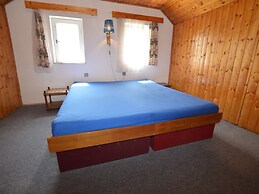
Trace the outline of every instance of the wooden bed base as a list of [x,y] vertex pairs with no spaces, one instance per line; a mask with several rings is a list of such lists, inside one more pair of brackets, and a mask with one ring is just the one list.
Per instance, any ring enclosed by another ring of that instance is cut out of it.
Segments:
[[214,114],[209,114],[200,116],[184,118],[175,120],[148,125],[141,126],[137,126],[118,128],[109,129],[97,131],[87,132],[69,135],[59,136],[52,137],[48,138],[48,146],[50,152],[59,152],[88,147],[96,146],[128,140],[158,135],[175,131],[179,131],[184,129],[188,129],[196,127],[209,125],[217,123],[222,119],[222,113],[216,113]]
[[217,123],[222,119],[222,113],[218,113],[180,119],[148,125],[110,129],[70,135],[60,136],[48,138],[49,152],[57,152],[58,163],[61,172],[92,165],[120,159],[147,153],[150,145],[153,150],[159,150],[204,139],[211,138],[213,134],[213,130],[216,122]]

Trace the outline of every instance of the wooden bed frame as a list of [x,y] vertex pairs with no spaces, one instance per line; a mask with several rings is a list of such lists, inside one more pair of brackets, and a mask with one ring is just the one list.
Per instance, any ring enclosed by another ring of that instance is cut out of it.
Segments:
[[209,125],[217,123],[222,119],[222,113],[216,113],[214,114],[210,114],[199,116],[184,118],[153,124],[141,126],[137,126],[117,128],[88,132],[81,133],[61,136],[57,136],[48,138],[48,144],[50,152],[59,152],[77,149],[82,148],[95,146],[107,144],[117,142],[134,139],[153,136],[170,132],[182,130],[196,127]]
[[[187,143],[212,137],[214,125],[220,121],[222,117],[222,113],[216,113],[214,114],[210,114],[192,117],[184,118],[142,126],[134,126],[108,129],[61,136],[57,136],[48,138],[48,146],[50,152],[56,152],[60,171],[64,171],[91,165],[119,159],[141,154],[147,153],[149,145],[155,150],[158,150],[173,146]],[[166,136],[168,144],[164,145],[160,145],[159,141],[163,141]],[[184,139],[178,143],[170,143],[171,140],[172,142],[180,138]],[[130,152],[131,148],[136,151]],[[109,155],[113,152],[113,156]],[[175,134],[177,136],[171,136]]]

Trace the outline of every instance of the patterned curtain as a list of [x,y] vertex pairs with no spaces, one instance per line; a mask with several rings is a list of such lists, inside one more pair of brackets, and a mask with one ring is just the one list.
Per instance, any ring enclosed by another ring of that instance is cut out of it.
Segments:
[[35,9],[34,8],[34,13],[36,25],[36,35],[38,42],[38,53],[39,61],[38,66],[46,68],[49,68],[50,66],[49,57],[46,46],[45,37],[44,29],[43,25],[42,18],[40,11],[41,10]]
[[154,22],[152,22],[149,26],[151,34],[150,39],[150,43],[149,60],[149,65],[156,66],[158,65],[158,33],[159,29],[158,27],[158,23]]

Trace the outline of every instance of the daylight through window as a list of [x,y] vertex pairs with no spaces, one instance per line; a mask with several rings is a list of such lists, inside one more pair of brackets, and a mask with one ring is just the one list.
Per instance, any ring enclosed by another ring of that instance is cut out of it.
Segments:
[[53,49],[54,61],[56,63],[85,63],[84,39],[83,36],[83,24],[82,19],[77,18],[63,17],[54,16],[50,16],[51,31],[52,39],[52,45]]

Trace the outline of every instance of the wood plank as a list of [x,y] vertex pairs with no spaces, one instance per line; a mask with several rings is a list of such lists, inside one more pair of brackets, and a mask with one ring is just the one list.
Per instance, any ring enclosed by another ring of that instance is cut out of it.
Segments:
[[14,0],[0,0],[0,4],[2,5],[6,5],[12,1]]
[[210,24],[211,20],[212,12],[209,12],[207,15],[205,22],[205,32],[203,40],[202,49],[201,60],[200,64],[201,66],[201,71],[199,72],[200,76],[198,82],[198,89],[197,87],[198,92],[198,96],[202,98],[204,98],[205,88],[205,80],[204,78],[208,68],[206,68],[208,64],[204,63],[206,62],[206,56],[209,39],[209,33],[211,30],[211,26]]
[[230,45],[229,53],[227,63],[227,68],[225,73],[224,80],[223,79],[224,84],[222,88],[222,93],[226,95],[224,96],[226,97],[222,98],[221,97],[220,106],[225,108],[224,109],[223,116],[227,121],[230,113],[232,98],[231,96],[235,89],[235,87],[231,85],[231,79],[233,76],[234,62],[236,54],[237,48],[240,32],[241,25],[243,20],[243,16],[244,10],[246,4],[246,0],[241,0],[238,4],[238,6],[235,17],[233,27]]
[[155,125],[148,125],[144,126],[140,126],[130,127],[118,128],[102,130],[98,131],[88,132],[77,134],[76,134],[61,136],[52,137],[48,138],[49,151],[52,152],[57,152],[75,149],[94,146],[106,144],[111,143],[138,138],[150,136],[154,135],[155,127]]
[[25,8],[36,9],[52,10],[59,11],[69,12],[85,14],[95,16],[97,15],[97,9],[91,8],[80,7],[67,5],[55,4],[46,3],[38,2],[29,1],[25,1]]
[[210,49],[211,49],[209,58],[209,65],[208,63],[209,69],[207,83],[205,87],[205,93],[204,95],[205,99],[212,101],[213,101],[213,98],[211,98],[211,95],[215,81],[215,79],[217,72],[218,67],[216,63],[217,54],[218,42],[218,38],[220,35],[220,29],[222,14],[223,13],[222,10],[218,9],[216,9],[215,12],[215,22],[213,23],[213,27],[210,29],[213,31],[212,36],[211,45]]
[[204,84],[203,88],[204,92],[203,98],[205,99],[209,99],[209,89],[211,85],[212,79],[212,70],[211,66],[213,58],[213,47],[215,47],[214,44],[215,44],[214,37],[217,31],[215,27],[216,27],[217,21],[218,20],[217,15],[217,11],[215,10],[213,11],[211,11],[210,31],[208,37],[209,35],[208,39],[206,55],[205,59],[207,68],[205,72],[207,76],[203,84]]
[[[237,87],[236,90],[234,98],[234,103],[237,104],[243,104],[246,93],[248,93],[248,86],[247,88],[250,79],[251,79],[251,72],[253,64],[253,61],[256,55],[256,47],[258,44],[259,35],[258,29],[259,31],[259,1],[257,0],[256,0],[256,4],[254,8],[252,18],[249,24],[248,36],[247,36],[245,45],[244,54],[242,60],[239,76],[239,77],[243,79],[238,79]],[[241,111],[241,107],[237,107],[233,106],[232,114],[234,114],[234,112],[238,112],[239,115]],[[240,119],[237,117],[235,121],[239,119],[238,123],[240,126],[244,126],[242,121],[243,121],[242,117],[245,117],[240,115]]]
[[0,75],[0,119],[6,116],[17,108],[22,104],[21,100],[20,91],[17,74],[13,51],[8,23],[5,8],[2,4],[0,7],[0,64],[0,70],[1,68]]
[[171,67],[173,70],[170,75],[171,75],[172,80],[169,83],[171,84],[172,88],[176,89],[180,88],[178,86],[178,82],[176,80],[180,79],[178,78],[180,73],[179,64],[179,59],[180,47],[181,49],[180,44],[182,35],[181,32],[182,25],[181,24],[174,26],[174,34],[172,43],[173,45],[172,54],[172,58]]
[[[192,83],[194,79],[195,66],[194,68],[193,63],[193,62],[195,58],[195,52],[194,52],[196,49],[196,38],[195,34],[198,33],[197,24],[198,17],[191,19],[192,24],[193,28],[192,33],[190,36],[191,46],[190,48],[189,61],[187,65],[189,65],[189,68],[188,75],[184,75],[188,77],[187,87],[186,92],[190,94],[191,94],[192,90]],[[176,81],[177,83],[177,80]]]
[[202,19],[203,19],[200,15],[197,19],[196,28],[197,28],[195,33],[194,36],[197,37],[194,41],[195,41],[195,50],[193,52],[193,59],[192,61],[193,69],[191,77],[192,77],[192,81],[191,94],[195,96],[196,91],[195,91],[197,83],[197,77],[199,66],[199,58],[200,44],[200,38],[201,40],[200,34],[202,27]]
[[218,57],[221,57],[220,63],[221,63],[224,65],[220,70],[218,79],[220,79],[216,82],[220,83],[217,85],[220,86],[216,88],[216,97],[217,95],[219,99],[219,103],[220,111],[224,113],[224,107],[225,97],[226,93],[223,93],[227,91],[228,87],[229,86],[224,83],[224,79],[226,79],[226,74],[228,67],[228,63],[227,63],[230,51],[231,46],[231,42],[234,30],[234,26],[237,8],[238,8],[238,2],[237,4],[236,2],[232,4],[229,11],[229,16],[226,22],[227,22],[226,39],[226,40],[223,47],[224,48],[223,53],[223,55]]
[[177,131],[185,129],[208,125],[220,122],[220,121],[222,117],[222,113],[218,113],[214,114],[204,115],[200,116],[187,118],[172,120],[173,121],[162,122],[155,125],[155,135],[162,134],[174,131]]
[[256,1],[252,0],[246,2],[246,6],[245,7],[243,20],[242,24],[240,28],[240,34],[238,42],[237,49],[234,62],[233,71],[230,83],[229,90],[227,98],[227,102],[225,112],[228,111],[227,116],[228,114],[228,116],[227,120],[233,123],[237,124],[239,115],[240,115],[240,111],[242,106],[242,103],[236,103],[236,98],[242,98],[242,93],[245,93],[246,88],[245,86],[241,86],[241,88],[238,84],[238,80],[247,79],[247,75],[241,74],[242,65],[242,61],[244,56],[244,51],[246,46],[250,23],[251,22],[253,10],[254,10],[255,2]]
[[184,90],[185,93],[188,93],[190,90],[190,84],[189,84],[191,81],[191,76],[190,76],[193,69],[192,64],[192,50],[194,50],[194,43],[193,34],[195,30],[195,25],[194,19],[190,19],[192,20],[189,20],[190,24],[190,29],[188,30],[189,32],[188,39],[189,43],[188,44],[187,55],[185,63],[187,66],[186,74],[184,75],[186,78]]
[[75,149],[100,145],[122,141],[127,140],[156,135],[178,130],[187,129],[191,127],[196,127],[205,125],[212,124],[219,122],[222,116],[221,112],[215,114],[211,114],[174,120],[166,122],[142,126],[137,126],[117,128],[88,132],[76,134],[60,136],[52,137],[48,138],[48,144],[50,152],[58,152]]
[[[180,45],[181,46],[179,56],[179,74],[178,87],[181,88],[181,91],[184,91],[184,87],[186,78],[185,74],[186,68],[182,68],[185,66],[181,65],[185,63],[187,44],[187,39],[188,31],[186,30],[181,32],[182,36],[182,39]],[[189,22],[187,22],[182,25],[182,26],[184,29],[189,28]]]
[[[258,122],[255,118],[257,114],[257,104],[255,99],[257,94],[257,83],[255,73],[257,71],[254,66],[259,64],[257,57],[258,53],[256,49],[259,43],[259,0],[239,0],[204,14],[205,17],[199,16],[175,25],[181,27],[180,32],[189,31],[188,38],[192,46],[188,46],[186,38],[183,39],[181,34],[178,32],[174,38],[178,44],[173,43],[172,52],[178,53],[172,57],[172,62],[177,64],[177,68],[171,66],[169,79],[171,84],[178,90],[210,100],[220,105],[220,112],[223,112],[223,118],[231,122],[239,125],[255,132],[257,131],[256,127]],[[203,25],[204,17],[207,19],[211,16],[208,34],[204,33],[205,37],[199,32],[203,32]],[[200,50],[199,43],[203,37],[202,49]],[[190,33],[189,21],[194,27]],[[178,46],[182,44],[186,47],[183,50]],[[180,60],[183,56],[185,60]],[[180,78],[184,76],[189,78]]]
[[162,9],[164,13],[166,13],[168,18],[175,24],[185,21],[189,19],[200,15],[216,9],[218,8],[226,5],[233,2],[234,0],[221,1],[215,0],[206,1],[194,0],[189,1],[187,0],[179,0],[177,1],[168,1],[161,7],[161,11]]
[[206,15],[202,15],[200,28],[201,30],[199,34],[198,48],[197,59],[197,67],[196,65],[197,72],[195,82],[194,95],[200,98],[201,94],[199,91],[199,85],[201,80],[202,68],[203,70],[202,61],[202,57],[203,53],[204,45],[203,46],[205,35],[205,28],[207,27],[205,21],[206,23],[206,18],[208,18],[204,16]]
[[187,87],[190,85],[188,85],[190,77],[188,75],[190,74],[192,67],[190,62],[191,54],[190,50],[192,49],[193,45],[192,39],[191,39],[194,27],[193,20],[189,20],[188,22],[189,24],[187,33],[188,32],[185,42],[186,40],[186,50],[185,52],[186,54],[184,63],[188,66],[187,67],[184,72],[184,75],[181,75],[184,77],[183,84],[183,92],[187,92],[189,88]]
[[228,22],[225,21],[228,21],[229,15],[230,7],[232,6],[228,5],[228,6],[224,6],[222,9],[223,14],[222,16],[220,30],[221,28],[221,33],[218,40],[218,50],[216,60],[216,64],[218,67],[218,71],[216,77],[214,78],[215,80],[214,87],[215,87],[214,91],[215,91],[213,95],[213,100],[216,104],[220,104],[219,103],[220,96],[217,96],[217,90],[218,92],[220,87],[221,89],[220,81],[219,76],[220,78],[220,73],[222,75],[226,65],[227,64],[221,63],[222,56],[224,55],[223,53],[224,49],[224,45],[227,40],[227,36]]
[[[133,2],[133,1],[113,0],[102,0],[104,1],[116,3],[130,5],[132,5],[146,7],[151,8],[160,9],[160,5],[163,3],[160,3],[167,0],[159,1],[155,0],[158,2],[156,3],[157,2],[149,3],[148,3],[142,0],[142,1]],[[149,0],[148,2],[150,2]]]
[[[253,56],[254,56],[252,60],[251,61],[250,66],[251,72],[250,70],[249,76],[246,93],[245,94],[242,107],[239,118],[238,123],[239,126],[247,128],[249,119],[250,115],[251,117],[251,112],[253,108],[255,97],[255,96],[259,94],[256,93],[259,81],[259,42],[257,39],[257,47],[254,52]],[[259,115],[256,116],[259,117]],[[259,30],[258,33],[259,35]]]
[[154,22],[161,23],[165,22],[163,20],[163,18],[151,16],[143,15],[129,13],[123,12],[112,11],[112,17],[117,18],[121,18],[132,19],[136,20],[149,21]]

